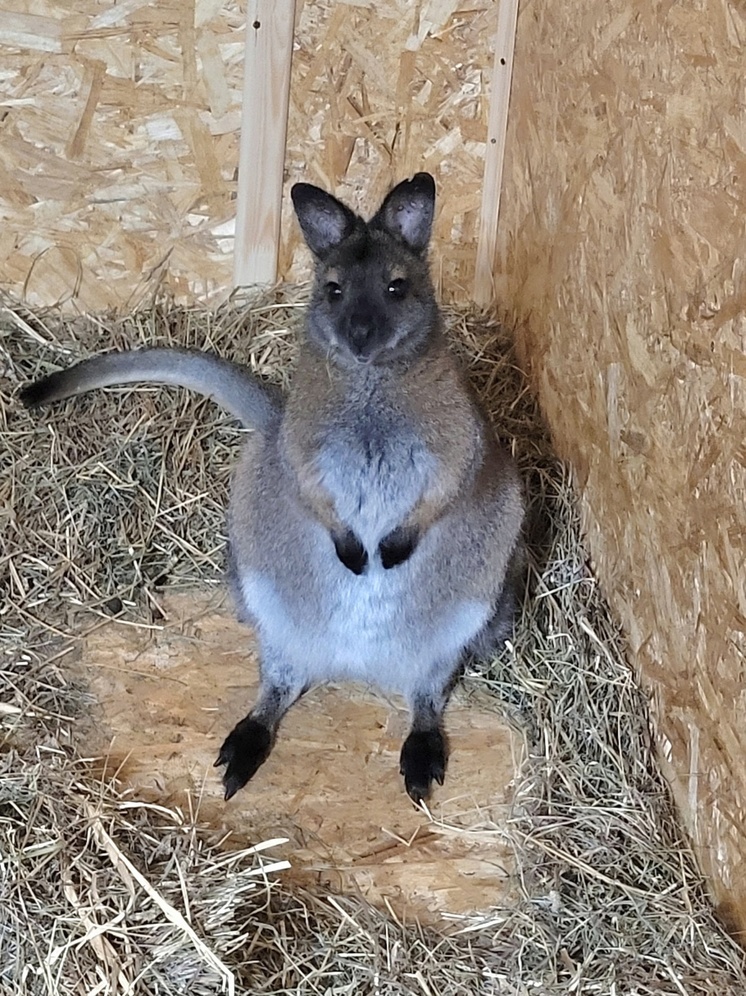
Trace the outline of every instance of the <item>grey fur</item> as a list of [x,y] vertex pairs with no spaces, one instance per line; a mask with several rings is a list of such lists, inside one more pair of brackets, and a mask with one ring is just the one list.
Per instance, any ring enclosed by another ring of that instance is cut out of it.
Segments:
[[304,183],[293,188],[293,200],[302,230],[317,259],[316,281],[293,385],[284,405],[243,369],[213,357],[188,351],[147,350],[92,359],[26,389],[24,401],[35,405],[103,385],[140,380],[182,384],[209,395],[257,431],[248,437],[234,479],[228,516],[228,575],[240,616],[255,627],[261,651],[261,689],[256,705],[228,736],[215,763],[228,765],[224,775],[226,799],[243,786],[268,756],[283,714],[308,687],[327,680],[363,680],[402,694],[412,710],[412,729],[402,749],[401,768],[408,793],[417,801],[428,795],[433,779],[442,783],[448,755],[441,719],[455,677],[466,653],[488,653],[506,637],[523,574],[523,494],[514,463],[498,444],[446,346],[424,255],[433,218],[435,184],[424,173],[393,189],[368,224],[331,196]]
[[70,368],[56,372],[21,390],[20,398],[27,407],[34,407],[84,393],[96,388],[127,383],[158,383],[186,387],[208,396],[236,417],[247,427],[266,431],[270,424],[278,420],[283,402],[281,393],[271,386],[263,384],[247,369],[212,354],[186,349],[157,347],[101,355],[81,362]]

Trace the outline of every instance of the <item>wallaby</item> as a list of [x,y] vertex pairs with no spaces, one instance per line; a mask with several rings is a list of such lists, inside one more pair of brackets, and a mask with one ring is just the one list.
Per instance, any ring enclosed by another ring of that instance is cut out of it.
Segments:
[[186,386],[213,398],[251,430],[234,478],[228,516],[228,577],[241,618],[255,628],[260,650],[261,683],[258,701],[224,741],[215,765],[222,766],[226,800],[247,783],[270,753],[282,715],[309,687],[328,680],[361,680],[403,694],[412,712],[412,726],[401,751],[400,766],[408,793],[416,803],[429,795],[433,779],[442,785],[448,756],[441,717],[464,655],[484,654],[501,644],[511,624],[523,563],[523,496],[515,464],[494,437],[447,346],[426,259],[435,205],[435,184],[430,174],[420,173],[393,188],[369,223],[319,187],[298,182],[291,195],[303,235],[316,260],[315,280],[293,384],[285,399],[243,368],[204,352],[160,348],[105,354],[26,386],[20,398],[31,407],[111,384],[157,381]]

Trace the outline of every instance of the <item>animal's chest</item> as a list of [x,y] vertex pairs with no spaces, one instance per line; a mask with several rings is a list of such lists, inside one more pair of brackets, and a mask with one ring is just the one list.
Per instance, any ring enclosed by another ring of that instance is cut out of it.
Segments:
[[363,541],[374,543],[403,520],[427,488],[436,469],[435,460],[420,438],[407,423],[405,419],[362,410],[358,415],[353,414],[326,435],[326,440],[317,455],[317,467],[323,485],[333,501],[338,516],[355,531]]

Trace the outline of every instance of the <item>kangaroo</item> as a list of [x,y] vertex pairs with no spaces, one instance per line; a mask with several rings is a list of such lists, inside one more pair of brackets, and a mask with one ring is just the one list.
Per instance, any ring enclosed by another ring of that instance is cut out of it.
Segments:
[[296,371],[287,397],[264,385],[247,370],[206,352],[157,348],[100,355],[27,386],[20,395],[26,406],[37,406],[111,384],[155,381],[185,386],[211,397],[251,429],[235,473],[228,512],[227,575],[240,618],[254,627],[259,645],[261,682],[256,704],[225,739],[215,764],[222,767],[226,801],[245,785],[269,756],[284,712],[310,687],[328,680],[362,680],[403,695],[411,711],[411,728],[401,750],[400,767],[408,794],[417,803],[429,795],[434,781],[442,785],[448,760],[442,713],[465,655],[490,653],[508,634],[523,573],[523,495],[515,463],[498,443],[447,346],[426,259],[436,199],[432,176],[421,172],[394,187],[368,223],[325,190],[302,182],[290,192],[298,222],[315,260],[315,279]]

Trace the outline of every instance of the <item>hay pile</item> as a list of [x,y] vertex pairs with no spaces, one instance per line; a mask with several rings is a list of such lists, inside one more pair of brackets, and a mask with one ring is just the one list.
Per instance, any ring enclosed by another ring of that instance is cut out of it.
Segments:
[[157,625],[160,587],[220,583],[224,504],[241,434],[228,417],[204,400],[169,389],[111,390],[58,406],[48,418],[31,417],[12,400],[17,384],[103,348],[159,343],[209,346],[281,382],[288,376],[302,304],[298,292],[284,289],[244,306],[232,303],[216,313],[156,306],[123,320],[67,319],[8,306],[0,317],[2,396],[0,603],[0,994],[244,993],[331,994],[621,994],[686,996],[746,992],[743,954],[716,923],[652,754],[646,703],[624,662],[624,645],[587,566],[570,481],[552,454],[540,417],[512,358],[510,338],[495,322],[464,313],[448,316],[483,396],[525,471],[531,500],[535,590],[517,627],[514,644],[493,664],[471,668],[465,680],[489,688],[495,705],[526,732],[528,757],[508,827],[474,825],[468,833],[508,835],[522,868],[522,898],[515,907],[493,909],[457,919],[441,935],[398,920],[356,898],[288,891],[269,841],[243,847],[217,839],[198,816],[140,803],[98,776],[95,762],[77,756],[72,728],[87,706],[86,690],[69,682],[65,665],[76,635],[116,615],[134,625]]

